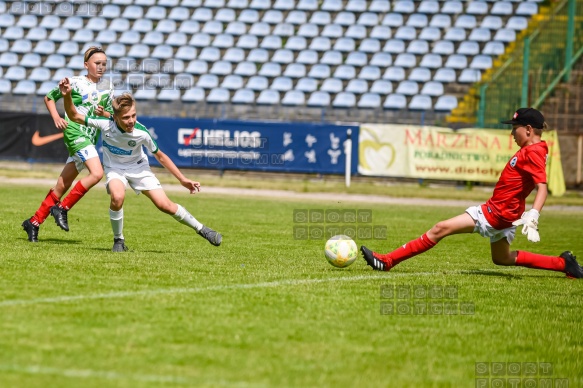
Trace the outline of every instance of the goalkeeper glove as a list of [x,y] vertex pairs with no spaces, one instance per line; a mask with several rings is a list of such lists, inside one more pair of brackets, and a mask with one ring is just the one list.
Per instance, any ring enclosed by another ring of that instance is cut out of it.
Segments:
[[532,209],[527,212],[523,213],[520,219],[513,222],[515,226],[523,225],[522,234],[527,236],[528,241],[533,242],[539,242],[540,238],[538,230],[538,225],[539,213],[536,209]]

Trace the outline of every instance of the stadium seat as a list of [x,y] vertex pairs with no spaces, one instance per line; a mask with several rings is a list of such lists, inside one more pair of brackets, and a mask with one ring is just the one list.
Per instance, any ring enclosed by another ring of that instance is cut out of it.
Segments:
[[361,109],[373,109],[380,108],[381,104],[381,97],[379,94],[373,93],[365,93],[360,98],[357,106]]
[[263,76],[253,76],[248,79],[248,80],[245,86],[245,88],[250,89],[248,90],[260,91],[268,88],[269,84],[269,82],[267,78]]
[[493,42],[487,42],[484,47],[481,54],[497,56],[503,54],[505,51],[505,47],[503,43],[501,42],[491,41]]
[[446,55],[450,55],[454,53],[454,44],[452,41],[446,40],[441,40],[434,43],[432,51],[433,54]]
[[395,54],[403,53],[405,50],[405,43],[403,40],[399,39],[389,39],[385,44],[383,48],[383,52],[385,52]]
[[279,49],[274,52],[274,53],[271,59],[272,62],[283,64],[288,64],[294,62],[294,55],[292,51],[287,49]]
[[192,20],[185,20],[187,21],[183,21],[178,29],[178,32],[181,32],[190,35],[200,32],[200,26],[199,22]]
[[232,63],[236,63],[241,62],[245,60],[245,53],[243,49],[233,47],[228,49],[223,53],[222,60],[232,62]]
[[352,108],[356,106],[356,97],[353,93],[345,92],[341,92],[336,95],[331,105],[335,108]]
[[187,44],[188,39],[186,34],[181,32],[171,32],[167,37],[164,44],[169,45],[175,47],[179,47],[183,46]]
[[213,9],[216,9],[221,8],[225,6],[225,0],[205,0],[203,6],[206,7]]
[[449,95],[445,95],[438,98],[434,106],[434,110],[437,111],[450,111],[457,107],[457,101],[456,97]]
[[497,15],[508,16],[513,14],[514,12],[512,3],[508,1],[498,1],[496,2],[495,2],[490,10],[490,14],[493,15]]
[[493,39],[495,41],[507,42],[507,43],[516,41],[516,34],[515,30],[511,29],[504,28],[497,31]]
[[74,73],[73,69],[66,67],[68,68],[60,68],[56,70],[51,79],[51,81],[58,82],[59,82],[65,78],[70,78],[74,76],[75,76],[75,71]]
[[319,29],[317,25],[311,23],[301,24],[300,26],[297,33],[298,36],[302,36],[308,38],[313,38],[319,35]]
[[46,29],[43,27],[34,27],[29,30],[25,37],[27,39],[33,41],[38,41],[46,39],[48,34]]
[[343,63],[343,54],[338,51],[330,50],[332,51],[326,51],[324,52],[320,61],[321,64],[330,65],[334,66],[335,65],[339,65]]
[[280,103],[285,106],[300,106],[305,105],[305,96],[304,92],[297,90],[289,90],[291,91],[287,91]]
[[318,55],[316,51],[314,50],[303,50],[298,53],[298,55],[295,61],[299,64],[309,64],[309,65],[313,64],[318,63]]
[[298,80],[297,85],[296,83],[295,89],[304,92],[313,92],[317,90],[318,86],[318,82],[316,79],[312,78],[305,77]]
[[185,90],[189,91],[187,90],[194,88],[195,83],[195,79],[193,75],[192,74],[184,73],[185,72],[177,74],[174,78],[174,86],[176,89]]
[[[49,93],[52,89],[58,86],[57,82],[47,80],[47,81],[42,82],[38,89],[36,91],[37,96],[44,96]],[[3,92],[0,86],[0,93],[2,93]]]
[[24,36],[24,31],[23,27],[17,26],[9,26],[4,32],[2,36],[4,39],[11,40],[22,39]]
[[251,4],[250,2],[249,8],[254,9],[263,10],[267,10],[271,8],[271,0],[251,0]]
[[251,62],[260,63],[265,63],[269,61],[269,52],[265,49],[260,48],[251,49],[247,57],[247,61]]
[[141,72],[138,73],[134,72],[127,75],[126,81],[127,85],[128,85],[133,88],[139,88],[143,87],[146,83],[146,81],[147,77],[145,73]]
[[226,49],[230,48],[234,46],[234,38],[232,35],[226,34],[218,34],[213,41],[212,46],[222,49]]
[[473,69],[486,70],[491,68],[493,64],[492,57],[488,55],[478,55],[474,56],[471,62],[469,67]]
[[293,82],[291,78],[281,76],[283,77],[276,77],[272,82],[269,89],[285,92],[293,89]]
[[[61,54],[69,57],[74,55],[78,53],[79,51],[79,47],[78,43],[70,41],[68,41],[60,44],[59,48],[56,52],[57,54]],[[110,56],[109,54],[106,55]],[[109,44],[108,49],[110,45]]]
[[179,101],[181,97],[181,93],[180,90],[172,89],[162,89],[156,98],[160,101]]
[[406,80],[408,81],[401,81],[398,85],[396,91],[397,94],[400,94],[410,96],[417,94],[419,91],[419,86],[417,82]]
[[516,31],[521,31],[527,28],[528,26],[528,21],[526,17],[520,16],[513,16],[508,19],[505,28],[510,29],[512,29]]
[[318,64],[313,66],[312,66],[308,74],[308,77],[319,79],[322,79],[329,78],[331,73],[330,66],[329,66],[325,64]]
[[126,31],[130,29],[131,24],[129,20],[125,18],[117,18],[112,20],[109,26],[109,29],[117,32],[121,32]]
[[271,28],[269,24],[264,22],[257,22],[252,24],[249,30],[249,34],[252,35],[259,37],[263,37],[267,36],[271,34]]
[[[166,18],[166,14],[167,14],[166,8],[158,5],[159,6],[153,6],[149,7],[145,15],[144,14],[144,18],[159,21]],[[199,8],[196,10],[205,9],[203,8]],[[193,15],[192,19],[196,20]]]
[[361,40],[366,38],[367,36],[367,30],[365,26],[359,25],[350,25],[352,26],[348,26],[344,35],[347,38],[351,38],[357,40]]
[[331,38],[339,38],[343,36],[344,36],[344,28],[341,26],[337,24],[329,24],[325,26],[324,27],[321,35],[322,37]]
[[144,58],[141,62],[140,68],[142,72],[153,74],[153,73],[157,73],[160,71],[160,67],[161,65],[159,60],[154,58]]
[[272,35],[267,35],[269,36],[264,37],[259,47],[269,50],[276,50],[282,48],[282,41],[281,37]]
[[266,89],[268,90],[262,90],[257,98],[256,103],[256,104],[263,105],[276,105],[280,103],[280,93],[274,90]]
[[103,44],[110,44],[116,42],[117,42],[117,33],[114,31],[106,29],[104,29],[97,34],[96,40],[102,43]]
[[[53,41],[49,40],[40,40],[36,45],[33,50],[33,52],[38,54],[47,55],[55,53],[55,44]],[[73,42],[62,42],[61,46],[66,43],[75,43]],[[27,48],[25,45],[24,50],[25,48],[26,52],[31,50],[26,50]],[[61,54],[63,53],[58,53]]]
[[38,20],[36,16],[34,15],[29,14],[25,14],[21,16],[16,24],[16,26],[22,27],[26,29],[30,29],[37,26],[38,24]]
[[253,49],[258,47],[258,40],[257,36],[253,35],[246,34],[239,37],[237,44],[236,43],[236,47],[237,47],[245,49]]
[[[159,21],[156,26],[155,31],[166,34],[172,33],[176,31],[177,27],[176,21],[167,19],[165,19]],[[141,19],[144,20],[146,19]],[[145,31],[148,32],[150,31]]]
[[22,57],[19,63],[20,66],[27,68],[35,68],[41,65],[41,57],[39,54],[35,53],[27,53],[22,56]]
[[308,11],[314,11],[318,9],[319,4],[319,0],[299,0],[296,8],[299,10]]
[[307,48],[307,42],[305,38],[304,37],[296,36],[291,36],[287,41],[284,48],[295,51],[299,51],[303,50]]
[[411,68],[416,66],[417,61],[415,55],[410,53],[400,53],[402,54],[398,54],[396,58],[395,57],[394,65],[398,67],[407,68]]
[[307,23],[307,16],[305,12],[300,10],[296,10],[289,12],[285,20],[285,22],[293,25],[297,25],[300,26],[306,23]]
[[489,29],[483,28],[476,28],[471,31],[471,32],[468,38],[468,40],[472,41],[483,42],[487,42],[491,40],[491,33]]
[[275,25],[283,22],[283,14],[281,11],[270,9],[265,12],[261,21],[267,23],[271,25]]
[[425,67],[431,69],[438,69],[442,67],[442,59],[441,55],[435,54],[425,54],[422,58],[420,63],[419,66],[421,67]]
[[358,17],[357,24],[360,25],[368,27],[374,27],[378,25],[379,23],[379,17],[377,13],[369,12],[364,12]]
[[368,61],[367,56],[364,52],[354,51],[356,52],[350,52],[347,57],[345,63],[347,65],[355,66],[357,67],[361,67],[366,65]]
[[417,35],[416,30],[414,27],[404,26],[400,26],[402,27],[398,27],[394,35],[395,38],[407,41],[410,41],[416,39]]
[[337,12],[341,11],[344,7],[343,2],[340,0],[324,0],[320,8],[324,11]]
[[452,27],[454,28],[449,28],[444,37],[444,40],[454,41],[458,42],[466,40],[466,33],[465,29],[456,27]]
[[356,20],[354,13],[350,12],[342,11],[344,12],[339,12],[336,16],[334,20],[334,24],[337,24],[343,26],[351,26],[355,24]]
[[343,80],[348,80],[352,79],[356,77],[356,71],[354,67],[353,66],[345,65],[339,65],[334,72],[334,77]]
[[11,93],[12,89],[12,86],[10,81],[9,80],[0,78],[0,94],[6,94]]
[[472,1],[467,4],[466,12],[467,14],[478,15],[484,15],[488,14],[488,5],[486,2],[480,1]]
[[425,54],[429,52],[429,46],[428,42],[424,40],[420,40],[416,39],[411,41],[408,46],[406,52],[409,53],[420,55]]
[[431,110],[432,108],[432,101],[430,96],[424,95],[414,95],[411,99],[409,106],[408,105],[409,110],[417,110],[424,111]]
[[492,30],[497,30],[502,28],[503,24],[502,18],[498,16],[489,15],[484,17],[480,25],[481,28],[486,28]]
[[391,65],[392,63],[392,56],[388,53],[383,52],[379,52],[375,54],[374,54],[371,59],[370,61],[370,65],[374,66],[383,67],[387,67]]
[[435,27],[426,27],[421,30],[421,31],[418,37],[420,40],[424,40],[430,42],[432,42],[437,41],[441,39],[441,31],[439,28]]
[[293,36],[295,31],[295,29],[293,25],[288,23],[279,23],[274,27],[273,31],[273,35],[279,36],[282,37],[290,37],[298,39],[303,39],[305,44],[305,38],[301,37]]
[[418,28],[423,28],[428,26],[428,20],[427,15],[423,14],[416,13],[410,15],[407,20],[406,25],[407,26]]
[[[181,0],[180,5],[180,6],[192,9],[202,7],[203,1],[204,0]],[[151,2],[151,4],[147,4],[150,6],[155,4],[156,0],[136,0],[136,2],[140,1],[144,1]]]
[[118,5],[110,4],[105,4],[101,11],[101,16],[107,19],[114,19],[120,17],[121,13],[121,9]]
[[459,77],[458,78],[458,82],[461,83],[472,83],[479,82],[481,79],[481,74],[480,70],[476,69],[464,68],[466,69],[463,69]]
[[320,91],[314,91],[316,92],[312,92],[306,104],[307,106],[316,107],[322,107],[329,106],[330,104],[330,97],[329,93],[324,92]]
[[26,79],[26,70],[24,67],[20,66],[9,66],[4,74],[4,78],[13,81],[17,81]]
[[127,52],[128,56],[141,59],[146,58],[150,56],[150,49],[148,45],[144,44],[135,44],[130,47],[128,54]]
[[321,11],[317,11],[312,14],[312,15],[309,21],[310,23],[315,24],[320,26],[324,26],[332,23],[330,14],[327,12]]
[[412,81],[421,82],[426,82],[430,80],[431,78],[431,72],[428,68],[422,67],[417,67],[412,69],[410,73],[409,72],[408,80]]
[[172,58],[173,54],[173,50],[172,46],[168,45],[160,45],[155,47],[151,55],[151,57],[159,59],[167,59]]
[[258,73],[258,75],[266,77],[271,78],[277,77],[281,75],[281,65],[277,63],[272,62],[268,62],[264,64],[263,64],[260,69]]
[[331,49],[331,43],[329,38],[325,37],[317,37],[311,40],[313,41],[310,44],[309,49],[317,51],[326,51]]
[[157,92],[156,89],[138,89],[133,95],[133,97],[137,100],[155,100],[157,96]]
[[374,82],[373,83],[370,89],[370,92],[373,93],[380,95],[386,95],[393,92],[392,82],[385,80],[378,80]]
[[467,40],[469,41],[462,41],[458,47],[457,53],[459,54],[472,56],[475,55],[479,54],[480,50],[480,48],[479,44],[475,41]]
[[[112,70],[116,72],[126,72],[135,71],[136,68],[138,68],[137,62],[135,58],[132,58],[124,56],[117,59],[114,63],[113,68]],[[81,56],[80,61],[83,62],[83,58]],[[69,62],[68,68],[69,67],[71,67]]]
[[358,76],[358,79],[366,80],[368,81],[372,81],[377,80],[381,78],[381,71],[379,67],[375,66],[364,66],[361,70]]
[[386,40],[390,39],[392,36],[391,29],[387,26],[376,26],[374,27],[373,27],[370,33],[370,38],[372,38],[385,41]]
[[443,95],[444,91],[443,83],[434,81],[429,81],[424,84],[421,90],[420,94],[435,97]]
[[454,27],[459,28],[469,29],[473,29],[477,27],[476,17],[473,15],[463,14],[458,16],[455,22]]
[[227,2],[227,6],[228,8],[237,9],[243,9],[247,8],[249,4],[248,0],[229,0],[228,4]]
[[49,68],[52,69],[56,69],[60,68],[65,67],[66,61],[65,56],[64,56],[60,54],[51,54],[46,58],[44,62],[44,66]]
[[226,61],[216,61],[212,66],[210,72],[212,74],[217,74],[215,75],[223,76],[228,75],[232,73],[232,65],[230,62]]
[[219,79],[217,75],[211,74],[202,74],[199,78],[197,82],[196,86],[205,89],[210,89],[218,87],[219,83]]
[[[44,16],[40,24],[39,23],[39,27],[43,27],[49,30],[51,30],[60,27],[61,23],[60,19],[58,16],[54,15],[47,15],[45,16]],[[1,23],[0,27],[2,27]]]
[[367,92],[368,92],[368,82],[362,79],[353,79],[348,82],[348,83],[345,89],[346,92],[349,92],[355,94],[363,94]]
[[76,31],[72,38],[73,41],[80,42],[84,42],[93,41],[94,39],[94,32],[90,30],[86,29],[81,29]]
[[214,88],[212,89],[211,89],[206,99],[207,104],[208,103],[225,103],[229,102],[230,98],[230,93],[227,89],[221,88]]
[[259,19],[259,14],[257,10],[249,9],[244,9],[244,11],[243,9],[239,15],[238,20],[238,21],[250,24],[257,22]]
[[234,71],[234,74],[237,74],[243,76],[251,76],[256,75],[257,71],[255,63],[247,61],[244,61],[239,63]]
[[223,23],[213,20],[212,20],[205,23],[202,29],[202,32],[211,35],[217,35],[223,33]]
[[385,109],[392,110],[398,110],[405,109],[407,105],[407,100],[405,96],[400,94],[391,93],[387,97],[383,105],[384,110]]
[[323,81],[320,90],[325,92],[332,93],[332,94],[341,92],[343,89],[343,84],[341,80],[336,78],[329,78],[324,80]]
[[368,10],[375,13],[379,14],[386,13],[390,10],[390,2],[385,0],[372,0],[370,3]]
[[237,90],[243,88],[244,84],[244,81],[242,76],[230,74],[225,77],[222,82],[220,86],[222,88],[224,88],[230,90]]
[[189,89],[186,90],[181,99],[184,102],[191,102],[189,103],[203,101],[205,98],[205,93],[204,89],[196,87]]
[[70,57],[69,61],[67,64],[67,68],[74,70],[81,71],[79,70],[84,70],[84,59],[82,54],[78,54]]
[[37,82],[41,82],[50,80],[51,74],[51,70],[45,67],[37,67],[33,69],[31,73],[28,77],[28,79]]
[[[141,39],[141,36],[139,32],[131,30],[123,32],[122,33],[119,38],[118,42],[123,44],[130,45],[139,43]],[[112,30],[107,30],[110,31]]]
[[463,69],[467,68],[468,65],[466,56],[457,54],[453,54],[448,57],[444,66],[449,68],[458,69]]
[[385,80],[394,81],[401,81],[405,79],[405,72],[404,68],[395,66],[390,66],[392,67],[388,67],[383,75],[383,79]]
[[195,47],[202,48],[210,46],[211,42],[211,38],[208,34],[200,32],[201,33],[197,33],[193,34],[190,40],[189,45]]
[[275,0],[275,2],[272,7],[273,7],[273,9],[285,11],[290,11],[294,9],[295,7],[295,1],[291,0]]
[[439,1],[423,0],[419,5],[416,12],[420,13],[427,14],[431,15],[438,14],[440,10]]
[[442,6],[441,11],[442,14],[459,14],[463,12],[463,6],[461,1],[453,0],[449,0],[451,1],[445,1]]
[[398,0],[393,3],[393,11],[398,13],[405,14],[409,14],[414,12],[415,10],[415,4],[413,1],[409,0]]
[[183,60],[188,61],[195,59],[197,55],[197,49],[191,46],[180,46],[175,54],[175,58]]
[[18,95],[31,95],[36,94],[37,87],[35,82],[30,80],[20,80],[16,85],[12,91],[13,94]]
[[[176,7],[171,9],[170,13],[168,15],[168,19],[164,19],[166,20],[174,22],[175,21],[184,21],[189,19],[190,15],[191,12],[189,8],[180,6],[182,7]],[[233,17],[234,15],[234,10],[233,12]]]
[[221,55],[220,49],[215,47],[206,47],[201,50],[201,51],[198,57],[198,59],[203,60],[207,62],[212,62],[217,61],[220,59]]
[[231,100],[231,103],[236,104],[253,104],[255,101],[255,96],[253,91],[249,89],[240,89],[236,91]]
[[362,52],[369,53],[373,54],[378,52],[381,51],[381,44],[379,40],[371,38],[369,38],[361,41],[360,45],[358,49]]

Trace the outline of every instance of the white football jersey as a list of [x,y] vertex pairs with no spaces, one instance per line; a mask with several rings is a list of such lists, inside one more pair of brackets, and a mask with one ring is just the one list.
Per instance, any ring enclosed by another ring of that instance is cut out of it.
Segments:
[[106,168],[129,170],[149,165],[147,156],[142,147],[143,145],[149,152],[154,153],[158,152],[158,145],[152,137],[147,128],[138,122],[135,123],[134,130],[130,133],[125,132],[117,126],[113,118],[93,117],[85,116],[85,125],[101,130],[102,134],[103,152],[103,163]]

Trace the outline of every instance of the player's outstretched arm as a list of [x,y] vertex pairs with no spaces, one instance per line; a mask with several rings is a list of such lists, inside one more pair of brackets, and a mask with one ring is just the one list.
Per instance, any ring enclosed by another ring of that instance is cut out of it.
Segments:
[[170,158],[159,149],[154,155],[158,162],[168,170],[172,175],[176,177],[181,184],[183,186],[189,190],[191,194],[195,194],[196,192],[200,191],[200,183],[186,178]]
[[76,109],[73,102],[71,95],[71,91],[72,89],[70,84],[68,78],[65,78],[59,82],[59,88],[63,97],[64,103],[64,107],[68,118],[73,121],[80,124],[85,124],[85,115],[79,113]]

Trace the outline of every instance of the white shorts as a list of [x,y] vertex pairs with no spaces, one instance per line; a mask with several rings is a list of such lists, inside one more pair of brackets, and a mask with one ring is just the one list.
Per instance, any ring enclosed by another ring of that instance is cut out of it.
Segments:
[[150,169],[148,165],[146,166],[130,170],[113,169],[107,168],[105,169],[106,179],[106,188],[109,195],[109,182],[114,179],[118,179],[127,187],[128,185],[138,194],[145,190],[147,191],[157,189],[161,189],[162,187],[159,181]]
[[67,160],[66,159],[66,164],[73,162],[75,163],[75,166],[78,172],[81,172],[85,167],[85,161],[99,156],[96,147],[93,145],[89,145],[76,152],[73,156],[69,156]]
[[486,237],[490,238],[490,242],[493,243],[498,241],[504,238],[506,238],[509,244],[511,244],[515,237],[516,226],[509,227],[502,230],[498,230],[491,226],[483,214],[482,209],[480,205],[467,208],[466,211],[476,222],[475,227],[473,232],[478,232],[482,237]]

